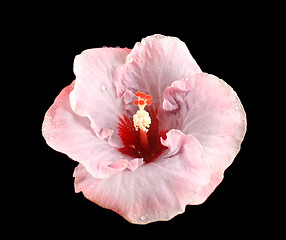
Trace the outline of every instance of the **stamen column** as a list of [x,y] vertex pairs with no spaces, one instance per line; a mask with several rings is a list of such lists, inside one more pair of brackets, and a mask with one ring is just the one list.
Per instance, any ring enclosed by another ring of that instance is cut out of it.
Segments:
[[140,108],[139,109],[135,115],[133,115],[133,120],[134,126],[136,130],[140,129],[140,142],[141,146],[144,151],[148,151],[150,148],[147,133],[151,123],[151,119],[148,112],[144,110],[144,109],[146,105],[150,105],[152,103],[150,95],[147,95],[143,92],[136,92],[136,94],[135,94],[138,98],[139,99],[134,101],[134,105],[138,106]]

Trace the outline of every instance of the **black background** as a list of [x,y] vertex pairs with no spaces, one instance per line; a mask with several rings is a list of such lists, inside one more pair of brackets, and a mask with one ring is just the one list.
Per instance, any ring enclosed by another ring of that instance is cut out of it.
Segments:
[[[31,77],[34,81],[29,83],[30,88],[36,87],[37,91],[30,96],[30,109],[35,115],[31,121],[36,133],[35,142],[30,148],[36,149],[33,154],[34,160],[28,164],[32,173],[27,177],[28,186],[25,191],[25,201],[19,200],[20,209],[24,209],[25,216],[31,216],[32,221],[30,227],[25,229],[29,234],[38,229],[42,233],[53,236],[72,234],[83,238],[87,236],[94,238],[105,237],[125,237],[130,235],[136,237],[167,237],[171,234],[179,233],[183,236],[206,236],[210,234],[216,237],[227,235],[231,232],[234,236],[255,233],[259,222],[264,222],[265,207],[262,214],[259,197],[261,193],[261,178],[256,176],[258,160],[252,156],[257,147],[253,144],[256,138],[257,128],[254,123],[257,110],[253,94],[257,90],[256,61],[259,57],[259,40],[263,35],[266,23],[262,14],[257,14],[257,9],[246,6],[231,5],[227,6],[192,7],[181,6],[177,9],[171,7],[167,10],[157,6],[149,5],[139,14],[140,4],[129,9],[124,5],[117,10],[117,6],[97,6],[85,5],[72,11],[64,7],[40,7],[23,26],[30,30],[20,34],[21,38],[26,40],[22,46],[23,51],[23,63],[26,56],[34,60],[32,65],[25,69],[24,75]],[[77,194],[74,191],[72,173],[77,164],[66,156],[53,150],[47,145],[41,134],[41,126],[45,113],[61,90],[75,79],[73,72],[73,61],[75,56],[87,48],[110,47],[124,47],[133,48],[134,44],[147,36],[156,33],[177,37],[186,43],[191,53],[203,71],[218,76],[232,86],[239,96],[247,114],[248,128],[241,150],[232,165],[226,170],[224,179],[211,196],[202,205],[186,207],[186,211],[167,222],[155,222],[143,226],[131,224],[123,218],[110,210],[104,209],[84,198],[81,193]]]

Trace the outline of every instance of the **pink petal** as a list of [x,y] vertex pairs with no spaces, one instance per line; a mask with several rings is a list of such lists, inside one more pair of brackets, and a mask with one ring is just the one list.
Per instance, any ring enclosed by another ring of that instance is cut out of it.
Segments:
[[85,117],[81,117],[74,113],[70,107],[69,94],[73,89],[74,83],[63,89],[57,98],[56,98],[54,103],[47,112],[44,119],[42,130],[44,138],[49,146],[58,151],[65,153],[71,158],[83,164],[91,175],[97,178],[106,178],[114,174],[127,168],[131,170],[135,170],[139,166],[143,164],[143,159],[133,159],[120,153],[116,148],[112,147],[105,141],[99,139],[91,128],[89,119]]
[[115,83],[118,95],[122,96],[126,90],[128,90],[134,93],[139,90],[151,94],[152,100],[155,105],[161,102],[163,92],[166,87],[171,85],[173,81],[178,80],[184,77],[192,75],[201,71],[199,67],[191,55],[185,44],[177,38],[173,37],[168,37],[161,35],[154,35],[146,38],[142,39],[141,43],[136,43],[133,49],[126,59],[126,64],[121,66],[116,70]]
[[239,150],[246,131],[246,116],[242,105],[237,95],[230,86],[220,79],[215,76],[204,73],[200,73],[190,77],[174,82],[171,87],[167,88],[164,93],[163,109],[159,111],[158,117],[162,125],[163,129],[177,128],[184,133],[193,135],[201,144],[206,155],[206,159],[211,170],[211,180],[209,185],[204,188],[195,201],[196,204],[202,203],[212,192],[218,184],[222,181],[224,171],[233,161]]
[[117,97],[113,81],[114,81],[113,76],[115,68],[124,63],[127,56],[131,50],[127,49],[113,48],[99,48],[97,49],[91,49],[83,51],[80,55],[76,56],[74,63],[74,70],[76,77],[75,85],[74,89],[70,95],[71,106],[74,111],[81,116],[86,116],[90,119],[92,126],[98,137],[103,139],[109,137],[110,137],[109,142],[112,146],[122,147],[121,142],[118,136],[116,128],[119,116],[122,116],[123,110],[122,100]]
[[168,220],[181,213],[184,212],[186,205],[192,202],[196,195],[203,187],[209,183],[210,175],[208,165],[204,159],[204,155],[200,144],[193,136],[184,134],[177,130],[172,130],[167,133],[167,140],[162,140],[162,144],[168,147],[161,157],[154,162],[145,164],[133,171],[125,170],[106,179],[100,180],[92,177],[81,164],[76,168],[74,173],[75,181],[75,188],[76,192],[82,191],[87,198],[105,208],[112,209],[132,223],[143,224],[160,220]]

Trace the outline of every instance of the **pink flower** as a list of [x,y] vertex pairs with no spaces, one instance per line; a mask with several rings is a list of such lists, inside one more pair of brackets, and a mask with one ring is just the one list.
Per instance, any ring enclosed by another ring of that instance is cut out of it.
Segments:
[[186,205],[202,204],[222,180],[225,169],[230,166],[239,150],[246,131],[246,116],[242,105],[237,95],[227,83],[213,75],[203,73],[191,55],[184,43],[177,38],[155,35],[150,36],[135,44],[134,49],[108,48],[89,49],[76,56],[74,63],[75,82],[63,89],[45,115],[42,131],[48,145],[58,151],[66,154],[72,159],[80,163],[74,172],[76,192],[83,192],[85,197],[103,207],[113,210],[132,223],[143,224],[160,220],[168,220],[179,214],[184,212]]

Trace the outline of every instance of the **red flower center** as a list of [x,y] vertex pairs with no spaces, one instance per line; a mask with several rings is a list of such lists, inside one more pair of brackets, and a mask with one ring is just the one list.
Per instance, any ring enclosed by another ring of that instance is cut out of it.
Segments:
[[[166,135],[167,131],[159,131],[159,122],[156,116],[157,110],[155,111],[149,111],[149,115],[151,119],[152,124],[149,125],[148,131],[142,132],[142,130],[138,131],[134,125],[134,121],[129,118],[125,115],[121,118],[119,118],[118,129],[119,135],[121,139],[124,146],[123,148],[117,148],[121,153],[125,154],[134,158],[144,158],[145,163],[153,161],[161,155],[163,151],[168,148],[161,144],[160,137],[166,140]],[[147,94],[146,105],[150,105],[151,103],[149,95]],[[138,100],[133,103],[136,105],[140,104]],[[142,133],[144,133],[144,138],[142,141]],[[145,97],[142,93],[141,97]],[[146,148],[146,140],[148,145]]]

